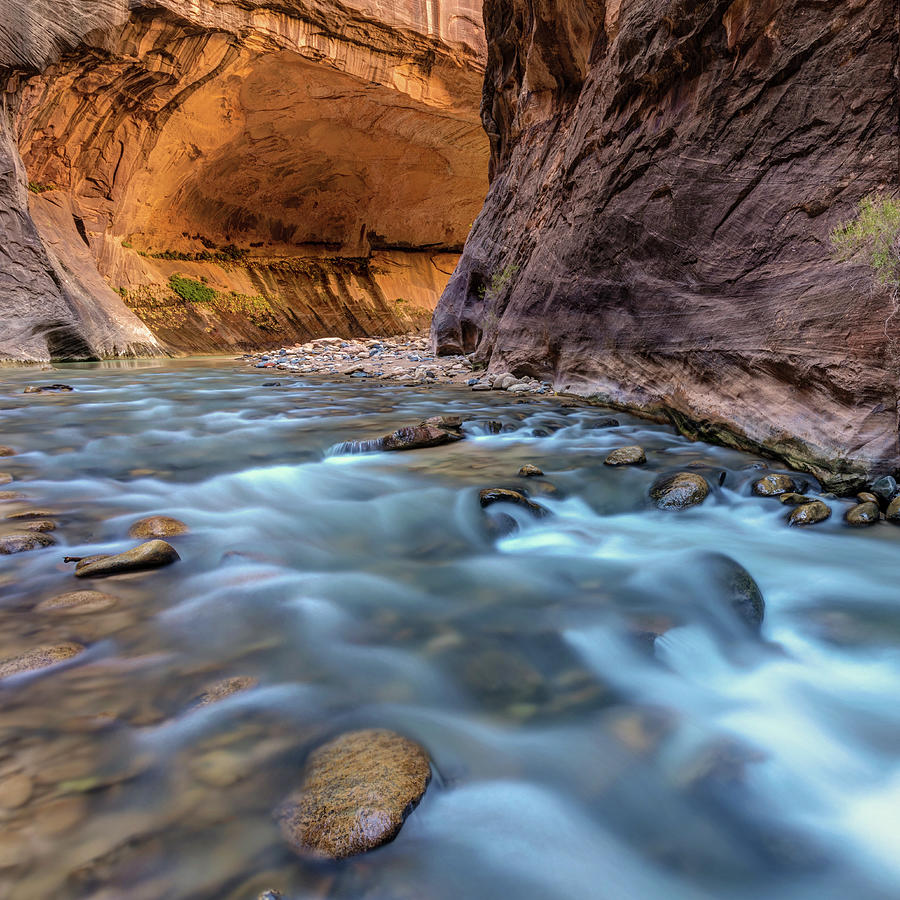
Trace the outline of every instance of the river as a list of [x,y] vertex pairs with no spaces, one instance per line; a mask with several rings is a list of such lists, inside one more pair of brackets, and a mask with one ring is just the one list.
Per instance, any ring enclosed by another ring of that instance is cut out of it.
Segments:
[[[783,504],[749,493],[760,459],[691,441],[671,429],[607,410],[499,393],[275,376],[221,360],[59,366],[54,372],[2,369],[2,442],[18,451],[0,464],[28,499],[3,501],[0,515],[39,506],[58,523],[53,547],[0,558],[0,658],[37,646],[75,640],[88,649],[67,663],[0,681],[0,897],[109,900],[250,900],[269,887],[289,898],[608,900],[664,898],[894,898],[900,895],[900,610],[897,595],[900,528],[888,523],[854,531],[841,520],[847,502],[831,498],[832,518],[808,529],[787,528]],[[296,785],[308,752],[335,734],[359,727],[392,728],[420,742],[433,757],[433,782],[395,841],[368,855],[333,864],[303,862],[283,842],[272,812]],[[62,557],[124,551],[131,522],[157,512],[186,521],[191,533],[172,540],[183,560],[165,569],[83,584]],[[438,413],[467,416],[464,442],[408,453],[329,455],[342,440],[372,438]],[[726,554],[751,572],[767,602],[761,636],[728,618],[712,553]],[[657,474],[687,467],[706,476],[714,490],[704,504],[678,513],[654,509],[646,494]],[[511,509],[520,527],[503,537],[487,529],[479,488],[523,487],[553,514],[539,520]],[[116,595],[112,609],[76,616],[51,616],[34,609],[44,599],[86,586]],[[196,702],[210,682],[239,675],[256,686],[205,707]],[[646,448],[647,466],[604,467],[607,452],[632,443]],[[25,385],[58,381],[72,385],[72,393],[23,395]],[[524,463],[540,465],[545,478],[516,478]],[[619,427],[595,427],[612,414]]]

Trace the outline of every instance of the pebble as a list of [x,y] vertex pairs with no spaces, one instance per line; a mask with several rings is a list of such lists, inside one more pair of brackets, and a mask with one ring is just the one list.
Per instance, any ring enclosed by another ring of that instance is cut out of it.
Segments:
[[401,735],[387,730],[362,730],[343,734],[314,751],[306,764],[300,789],[283,803],[277,814],[282,832],[289,845],[299,854],[318,858],[341,859],[371,850],[392,840],[424,794],[431,777],[429,755],[420,745]]
[[159,515],[141,519],[130,526],[128,534],[132,538],[158,538],[182,535],[189,532],[188,526],[179,520],[169,516]]
[[680,472],[674,474],[657,478],[650,490],[650,496],[655,501],[658,508],[668,510],[681,510],[702,503],[709,494],[709,485],[703,477],[691,472]]
[[74,657],[85,649],[82,645],[75,643],[65,643],[59,645],[38,647],[16,656],[3,660],[0,664],[0,679],[25,672],[39,670]]
[[55,541],[50,537],[42,533],[30,531],[22,531],[20,532],[13,532],[0,536],[0,554],[8,555],[40,549],[53,545]]
[[117,598],[109,594],[97,591],[86,590],[65,593],[42,601],[35,607],[36,611],[70,615],[102,611],[110,608],[117,604]]
[[79,561],[76,566],[75,575],[79,577],[101,577],[162,567],[180,560],[180,556],[170,544],[161,540],[153,540],[116,555],[105,555],[88,557]]
[[847,511],[844,518],[848,525],[855,527],[866,527],[876,524],[880,518],[880,510],[878,504],[874,502],[864,502],[854,506]]
[[612,451],[605,459],[604,464],[610,466],[619,466],[644,464],[647,460],[645,452],[640,446],[627,446]]
[[817,500],[809,503],[805,503],[797,506],[791,511],[788,517],[788,523],[792,526],[807,526],[821,522],[829,518],[831,514],[829,506],[822,501]]

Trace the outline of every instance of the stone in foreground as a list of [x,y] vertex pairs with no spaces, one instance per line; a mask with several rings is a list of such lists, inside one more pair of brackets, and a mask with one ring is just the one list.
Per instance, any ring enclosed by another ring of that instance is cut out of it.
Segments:
[[605,465],[612,466],[637,465],[646,463],[647,459],[643,448],[636,446],[626,446],[613,451],[608,455],[604,461]]
[[749,572],[741,565],[729,556],[719,553],[708,553],[703,560],[704,566],[717,576],[724,589],[727,602],[737,617],[751,629],[758,632],[764,619],[765,603],[761,590]]
[[485,508],[497,503],[511,503],[525,509],[537,517],[542,518],[550,515],[550,510],[528,499],[525,495],[518,491],[501,488],[483,489],[479,494],[480,505]]
[[755,481],[751,489],[755,495],[762,496],[776,496],[788,493],[797,493],[797,487],[793,480],[788,475],[780,473],[771,473]]
[[128,533],[131,538],[159,538],[182,535],[189,532],[188,526],[179,520],[168,516],[161,515],[148,517],[135,522],[130,528]]
[[430,761],[427,753],[420,745],[396,733],[385,730],[362,730],[344,734],[314,751],[307,762],[301,788],[287,799],[278,813],[282,833],[292,848],[299,854],[318,858],[341,859],[371,850],[392,840],[424,794],[430,779]]
[[69,592],[40,602],[35,608],[39,612],[43,612],[68,615],[97,612],[106,610],[114,606],[118,602],[116,597],[99,591],[84,590]]
[[0,679],[25,672],[38,670],[72,658],[85,650],[82,645],[75,643],[65,643],[60,645],[39,647],[0,662]]
[[180,556],[170,544],[161,540],[153,540],[117,555],[87,557],[77,563],[75,573],[76,577],[102,577],[162,567],[180,560]]
[[788,517],[788,523],[792,526],[806,526],[822,522],[830,517],[831,511],[827,504],[819,500],[809,503],[805,503],[795,507]]
[[869,501],[857,504],[848,510],[845,515],[845,520],[847,524],[853,527],[865,527],[877,524],[880,518],[880,510],[878,504],[874,502]]
[[655,481],[650,490],[650,496],[655,501],[658,508],[666,510],[681,510],[702,503],[709,494],[709,485],[703,477],[694,473],[684,472],[679,472],[672,475],[662,476]]
[[9,533],[0,537],[0,554],[6,555],[30,551],[47,547],[55,543],[51,537],[39,532],[18,531]]

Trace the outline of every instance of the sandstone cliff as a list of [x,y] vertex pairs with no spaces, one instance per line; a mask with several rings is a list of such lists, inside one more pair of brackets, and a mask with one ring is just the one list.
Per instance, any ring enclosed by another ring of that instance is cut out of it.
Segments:
[[900,187],[898,144],[897,16],[894,0],[810,4],[801,0],[633,0],[485,0],[485,23],[490,47],[482,114],[492,148],[492,186],[433,322],[433,338],[442,352],[477,351],[492,367],[552,379],[556,385],[668,417],[687,432],[772,453],[812,471],[837,488],[850,488],[866,474],[898,466],[897,310],[862,263],[834,261],[828,235],[866,193]]
[[[171,349],[204,351],[272,345],[334,331],[350,335],[399,332],[427,321],[487,189],[488,143],[477,120],[485,50],[479,3],[472,0],[420,3],[318,0],[131,0],[51,3],[0,0],[0,49],[9,113],[2,151],[15,186],[0,202],[28,236],[7,244],[12,258],[0,268],[0,279],[16,288],[0,296],[0,325],[11,323],[0,340],[0,356],[35,358],[152,351],[154,340],[135,314]],[[25,247],[67,275],[63,300],[30,289],[38,263],[26,259]],[[215,301],[194,306],[169,288],[173,274],[208,285]],[[63,329],[70,341],[44,344],[52,329]],[[101,329],[98,309],[112,317]]]

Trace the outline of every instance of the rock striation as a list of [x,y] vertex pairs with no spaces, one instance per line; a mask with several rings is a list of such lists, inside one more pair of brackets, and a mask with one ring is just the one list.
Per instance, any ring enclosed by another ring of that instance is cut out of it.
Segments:
[[888,0],[813,5],[799,0],[721,0],[702,4],[676,0],[486,0],[484,9],[489,51],[481,117],[491,142],[492,187],[434,317],[432,336],[439,353],[475,352],[491,369],[551,380],[557,388],[586,394],[672,421],[685,433],[777,456],[842,492],[898,465],[898,360],[894,302],[863,262],[835,260],[829,236],[836,225],[851,218],[862,196],[899,186],[896,3]]
[[411,4],[370,0],[61,0],[0,0],[0,81],[6,88],[0,148],[0,222],[8,239],[0,253],[0,358],[43,359],[160,352],[160,341],[169,349],[207,352],[268,346],[332,333],[350,336],[403,332],[428,321],[487,189],[488,142],[477,121],[485,48],[479,0]]

